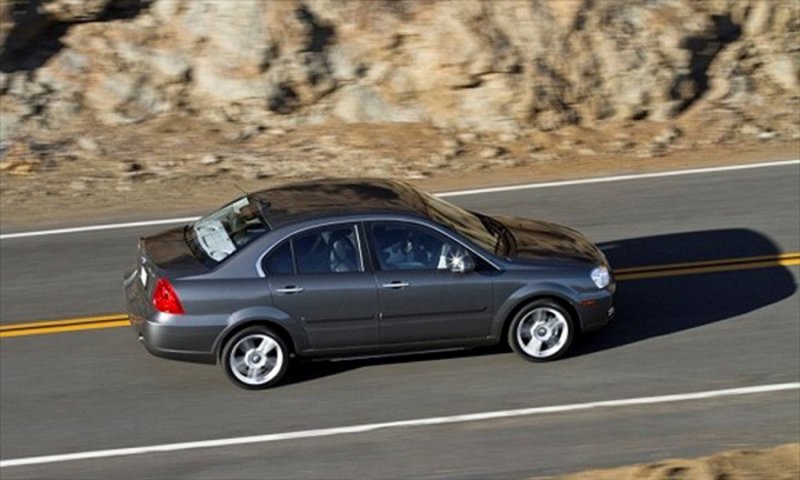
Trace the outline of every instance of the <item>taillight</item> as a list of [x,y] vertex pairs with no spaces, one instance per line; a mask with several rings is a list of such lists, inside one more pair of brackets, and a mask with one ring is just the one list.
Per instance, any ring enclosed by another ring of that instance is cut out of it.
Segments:
[[183,314],[185,313],[180,301],[172,285],[167,279],[162,278],[157,281],[154,289],[152,302],[155,308],[161,312],[175,314]]

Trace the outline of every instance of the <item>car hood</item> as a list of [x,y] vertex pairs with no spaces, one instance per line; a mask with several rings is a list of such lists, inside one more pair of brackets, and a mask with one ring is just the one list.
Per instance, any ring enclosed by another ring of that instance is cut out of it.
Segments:
[[509,258],[560,259],[566,259],[583,261],[607,266],[606,258],[600,250],[580,233],[567,227],[548,222],[507,216],[495,216],[494,218],[507,227],[513,237],[508,254]]

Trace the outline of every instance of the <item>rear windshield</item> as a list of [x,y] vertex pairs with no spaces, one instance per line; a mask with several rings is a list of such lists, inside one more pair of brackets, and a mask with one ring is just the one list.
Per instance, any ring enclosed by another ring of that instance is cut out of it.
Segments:
[[268,231],[268,227],[262,220],[256,203],[252,203],[248,197],[243,197],[198,220],[189,226],[186,232],[187,240],[193,250],[199,252],[215,262],[221,262],[231,255]]

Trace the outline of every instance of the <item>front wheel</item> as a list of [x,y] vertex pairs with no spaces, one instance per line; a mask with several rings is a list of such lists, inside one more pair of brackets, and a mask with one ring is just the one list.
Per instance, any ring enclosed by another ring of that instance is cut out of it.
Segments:
[[549,300],[537,300],[524,307],[515,315],[508,332],[508,343],[515,352],[527,360],[535,362],[540,362],[552,360],[559,358],[570,348],[574,335],[574,321],[571,315],[562,307],[556,303]]
[[285,344],[281,338],[271,330],[265,327],[256,326],[244,329],[231,337],[225,345],[222,354],[222,366],[230,380],[239,387],[252,390],[268,388],[278,383],[287,369],[289,355]]

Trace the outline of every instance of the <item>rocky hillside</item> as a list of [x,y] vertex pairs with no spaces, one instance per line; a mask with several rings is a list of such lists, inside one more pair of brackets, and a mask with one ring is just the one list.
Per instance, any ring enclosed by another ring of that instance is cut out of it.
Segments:
[[0,129],[3,139],[61,128],[80,118],[115,126],[175,115],[264,128],[287,127],[338,120],[350,123],[420,122],[439,128],[484,131],[557,130],[570,125],[593,128],[610,121],[674,122],[690,115],[705,125],[722,125],[723,135],[740,135],[742,128],[790,139],[800,138],[800,3],[788,0],[247,0],[0,0]]

